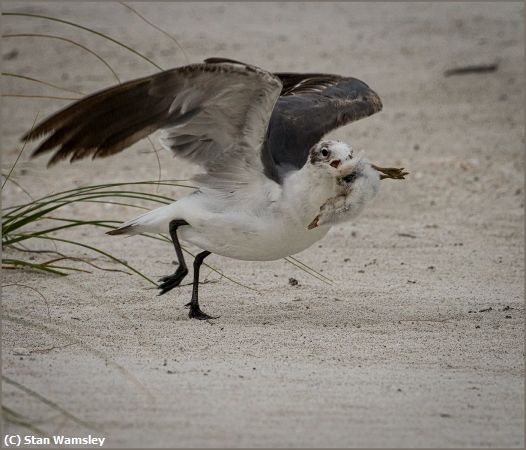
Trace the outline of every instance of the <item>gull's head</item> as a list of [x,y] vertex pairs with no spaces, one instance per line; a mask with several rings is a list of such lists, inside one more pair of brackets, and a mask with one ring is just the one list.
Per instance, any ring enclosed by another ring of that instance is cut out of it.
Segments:
[[309,153],[309,164],[320,169],[328,175],[335,176],[340,176],[340,168],[353,157],[353,149],[349,144],[339,141],[329,140],[325,140],[318,143],[312,147]]

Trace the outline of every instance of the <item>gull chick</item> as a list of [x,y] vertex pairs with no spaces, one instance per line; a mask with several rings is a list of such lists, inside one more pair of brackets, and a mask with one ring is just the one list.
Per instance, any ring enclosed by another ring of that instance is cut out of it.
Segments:
[[348,147],[350,156],[339,168],[339,175],[337,179],[335,196],[331,197],[321,206],[318,214],[307,227],[312,229],[325,225],[335,225],[357,217],[364,208],[366,203],[372,199],[378,192],[381,179],[389,178],[396,179],[404,179],[408,173],[402,168],[384,168],[374,165],[364,157],[363,152],[353,158],[352,148]]

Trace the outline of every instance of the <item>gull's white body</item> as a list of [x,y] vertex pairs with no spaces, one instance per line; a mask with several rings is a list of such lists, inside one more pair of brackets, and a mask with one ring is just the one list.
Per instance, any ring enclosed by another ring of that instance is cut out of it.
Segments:
[[[318,164],[306,163],[302,169],[290,172],[280,185],[266,177],[255,175],[249,182],[226,189],[224,185],[214,187],[206,186],[172,204],[159,208],[123,224],[122,231],[127,234],[150,232],[166,233],[172,220],[184,220],[189,224],[178,229],[180,239],[215,254],[242,260],[275,260],[301,252],[325,236],[333,224],[341,222],[346,214],[353,217],[358,213],[348,208],[333,217],[330,213],[323,224],[313,229],[308,229],[309,224],[326,201],[337,194],[341,195],[342,187],[338,182],[339,177],[347,173],[352,162],[352,148],[344,142],[329,141],[332,159],[342,161],[337,168],[326,163]],[[378,189],[378,173],[373,170],[363,170],[363,175],[359,180],[360,187],[350,194],[361,210],[364,203],[372,198]],[[359,167],[366,167],[367,163],[361,163]]]
[[[177,227],[177,237],[211,253],[244,260],[274,260],[303,251],[324,236],[332,223],[309,230],[308,226],[328,199],[338,194],[337,178],[342,175],[338,167],[352,158],[352,148],[343,142],[319,140],[330,130],[378,111],[382,107],[379,97],[359,80],[330,75],[276,74],[236,61],[213,58],[208,62],[176,68],[148,77],[141,78],[95,93],[48,118],[26,136],[31,139],[46,134],[51,134],[33,153],[39,154],[60,146],[51,159],[50,165],[69,156],[71,161],[89,156],[102,157],[115,153],[160,129],[160,143],[175,156],[197,164],[205,172],[194,179],[199,190],[170,205],[158,209],[125,223],[107,234],[135,234],[143,232],[169,233],[170,222],[184,220],[186,225]],[[316,120],[308,119],[311,111]],[[96,133],[95,122],[101,127]],[[339,222],[347,210],[338,216]]]
[[307,164],[300,171],[292,172],[281,185],[262,177],[254,185],[242,190],[235,190],[231,193],[205,188],[188,195],[174,203],[157,209],[124,224],[123,227],[131,226],[129,233],[154,232],[167,233],[170,221],[176,219],[185,220],[190,225],[179,228],[178,235],[182,240],[218,255],[244,260],[276,260],[302,251],[324,237],[330,229],[329,225],[312,230],[307,229],[308,224],[318,212],[320,206],[336,191],[336,178],[331,173],[320,173],[319,168]]

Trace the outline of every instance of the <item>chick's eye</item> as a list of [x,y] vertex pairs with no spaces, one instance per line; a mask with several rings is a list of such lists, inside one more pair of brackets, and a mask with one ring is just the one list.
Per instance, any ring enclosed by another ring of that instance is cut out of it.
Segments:
[[323,157],[327,157],[329,153],[327,149],[326,148],[322,148],[321,153],[321,154]]

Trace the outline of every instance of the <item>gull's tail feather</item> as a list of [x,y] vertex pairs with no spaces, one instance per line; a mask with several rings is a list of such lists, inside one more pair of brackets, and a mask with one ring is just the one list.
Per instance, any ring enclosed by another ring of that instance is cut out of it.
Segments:
[[168,233],[170,221],[180,218],[175,215],[176,203],[173,203],[148,212],[140,216],[123,223],[119,228],[105,232],[109,235],[134,235],[146,232],[161,233]]
[[134,226],[132,225],[125,225],[127,226],[122,226],[116,229],[106,232],[106,234],[111,235],[131,234],[136,234],[133,232]]

